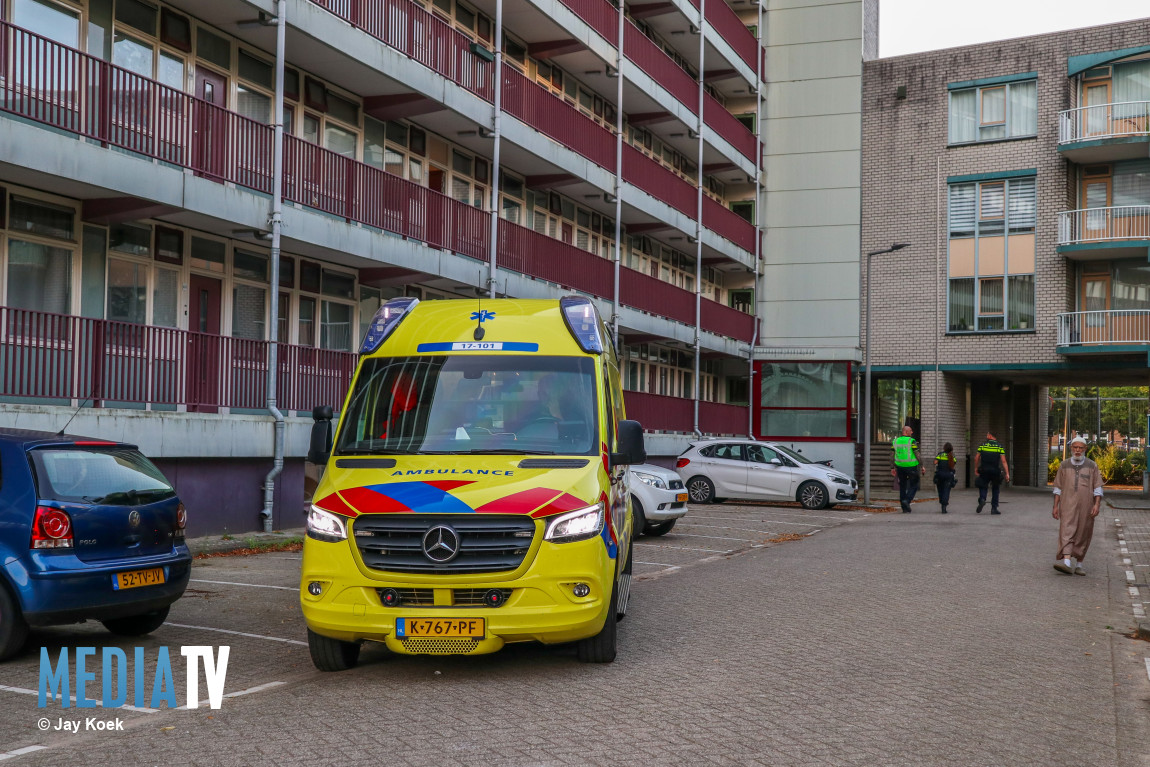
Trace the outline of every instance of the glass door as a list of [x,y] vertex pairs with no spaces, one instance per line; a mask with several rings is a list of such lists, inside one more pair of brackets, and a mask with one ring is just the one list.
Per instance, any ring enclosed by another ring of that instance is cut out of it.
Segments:
[[1082,343],[1098,343],[1110,340],[1109,313],[1111,301],[1111,279],[1109,275],[1087,275],[1082,278],[1082,309],[1085,313],[1082,327]]
[[1101,81],[1090,82],[1085,85],[1083,120],[1083,130],[1084,136],[1101,136],[1110,134],[1110,107],[1111,99],[1110,95],[1111,83],[1109,79]]
[[1108,176],[1103,178],[1088,178],[1083,181],[1083,191],[1082,195],[1083,205],[1086,210],[1083,216],[1083,225],[1081,235],[1081,240],[1091,240],[1106,239],[1112,236],[1110,230],[1110,212],[1108,208],[1111,203],[1111,180]]

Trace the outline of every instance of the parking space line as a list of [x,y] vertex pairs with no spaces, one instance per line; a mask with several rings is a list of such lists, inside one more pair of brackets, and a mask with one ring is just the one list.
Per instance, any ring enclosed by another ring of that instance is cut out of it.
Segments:
[[0,760],[4,760],[41,750],[45,750],[49,747],[40,745],[33,745],[24,747],[0,754]]
[[[702,527],[711,529],[730,530],[769,533],[769,530],[762,530],[758,528],[750,528],[710,525],[684,525],[686,524],[680,526]],[[771,524],[771,522],[765,522],[765,524]],[[783,522],[782,524],[791,524]]]
[[680,565],[671,565],[663,563],[647,562],[640,561],[636,560],[634,564],[657,566],[675,569],[679,569]]
[[[706,510],[708,514],[721,514],[733,516],[752,514],[779,514],[809,518],[828,519],[840,521],[850,521],[867,518],[865,514],[858,517],[834,515],[819,515],[797,510],[789,510],[784,507],[771,507],[757,507],[750,509],[735,510],[711,509]],[[699,518],[694,513],[684,519]]]
[[308,643],[303,641],[269,636],[212,627],[195,626],[189,625],[166,622],[162,625],[180,628],[199,630],[222,633],[252,638],[262,639],[304,646],[308,646]]
[[[221,698],[232,698],[247,695],[269,689],[284,685],[287,682],[279,681],[274,681],[243,690],[233,692],[224,694]],[[186,706],[181,706],[176,710],[192,710]]]
[[190,582],[201,583],[206,583],[224,585],[230,585],[252,587],[285,590],[295,592],[299,589],[295,587],[287,587],[258,584],[254,584],[211,580],[197,579],[189,579]]
[[[0,691],[4,691],[39,696],[38,691],[24,688],[0,685]],[[132,711],[146,713],[158,713],[159,709],[143,707],[137,707],[125,704],[114,708]],[[72,695],[69,700],[76,705],[76,696]]]
[[680,549],[678,550],[698,551],[716,553],[730,553],[731,550],[720,550],[705,548],[697,548],[676,546],[661,544],[653,544],[640,542],[633,545],[638,546],[648,546],[657,548]]
[[[725,540],[749,542],[754,542],[759,539],[749,539],[730,537],[716,536],[682,533],[677,533],[677,537],[694,537],[719,540]],[[768,534],[767,531],[763,531],[764,535]]]

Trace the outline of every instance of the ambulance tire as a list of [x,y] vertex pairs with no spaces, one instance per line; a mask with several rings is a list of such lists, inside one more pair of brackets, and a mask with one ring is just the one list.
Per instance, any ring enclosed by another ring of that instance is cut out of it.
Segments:
[[169,606],[161,609],[137,615],[105,620],[101,621],[107,630],[112,633],[123,636],[141,636],[151,633],[162,625],[169,613]]
[[24,647],[29,630],[16,601],[12,596],[2,578],[0,578],[0,661],[4,661],[20,652]]
[[319,670],[325,672],[343,671],[355,667],[358,662],[361,647],[359,643],[342,641],[319,635],[308,629],[308,643],[311,656],[314,666]]
[[577,656],[579,661],[585,663],[609,663],[615,661],[617,642],[617,621],[619,585],[616,581],[613,585],[605,622],[600,632],[593,636],[578,641],[577,648]]

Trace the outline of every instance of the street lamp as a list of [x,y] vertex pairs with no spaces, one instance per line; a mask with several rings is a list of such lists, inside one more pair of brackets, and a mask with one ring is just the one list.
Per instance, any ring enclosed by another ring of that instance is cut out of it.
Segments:
[[869,506],[871,502],[871,409],[872,405],[871,390],[871,371],[872,357],[869,343],[871,319],[870,299],[871,287],[871,275],[870,271],[871,257],[897,251],[909,246],[908,242],[893,244],[888,248],[866,253],[866,289],[865,306],[866,318],[864,339],[865,359],[865,382],[864,421],[862,438],[864,453],[864,505]]

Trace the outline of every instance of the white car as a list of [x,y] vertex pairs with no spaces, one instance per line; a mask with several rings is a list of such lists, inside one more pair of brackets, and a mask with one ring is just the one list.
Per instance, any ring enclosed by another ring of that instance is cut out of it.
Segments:
[[644,534],[658,536],[666,534],[674,527],[676,521],[687,513],[687,493],[679,476],[675,471],[651,464],[640,464],[627,467],[630,474],[629,484],[636,536]]
[[857,483],[852,477],[825,464],[813,462],[796,452],[777,443],[730,439],[714,439],[694,443],[679,457],[676,468],[686,485],[691,501],[697,503],[709,503],[729,498],[784,501],[797,501],[808,509],[819,509],[842,502],[855,501],[858,493]]

